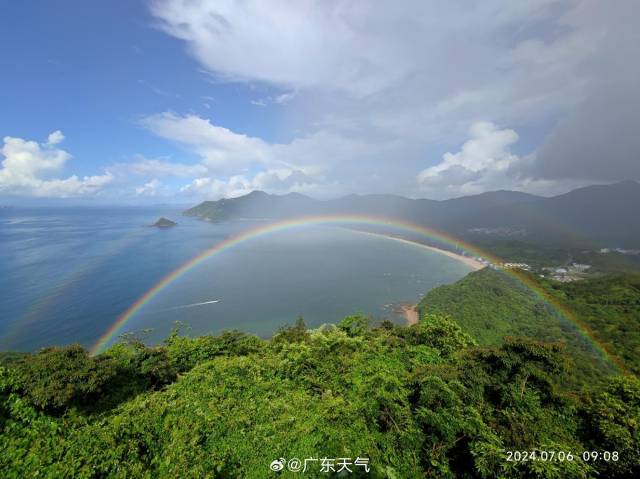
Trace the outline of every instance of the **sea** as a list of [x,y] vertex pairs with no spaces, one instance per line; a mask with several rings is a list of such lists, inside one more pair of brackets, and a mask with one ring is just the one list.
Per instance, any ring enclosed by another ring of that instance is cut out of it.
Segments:
[[[375,322],[387,319],[402,324],[405,320],[396,305],[417,302],[429,289],[458,280],[471,270],[468,266],[442,254],[413,245],[331,224],[304,224],[263,235],[248,235],[246,239],[207,257],[164,286],[115,330],[112,326],[151,289],[177,269],[210,248],[266,225],[267,221],[234,221],[214,223],[180,215],[180,209],[172,206],[153,207],[0,207],[0,351],[33,351],[47,346],[77,343],[90,349],[109,329],[114,333],[109,342],[117,341],[122,334],[133,334],[151,344],[162,341],[179,322],[182,332],[189,335],[215,334],[225,330],[238,330],[265,337],[302,316],[309,328],[337,322],[349,314],[365,313]],[[149,226],[162,216],[173,220],[179,225],[165,230]],[[407,233],[390,227],[382,233],[398,236]]]

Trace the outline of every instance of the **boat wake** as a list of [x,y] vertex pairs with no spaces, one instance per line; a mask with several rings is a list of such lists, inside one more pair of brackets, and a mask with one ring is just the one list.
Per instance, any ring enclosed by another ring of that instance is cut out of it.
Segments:
[[221,300],[211,300],[209,301],[201,302],[183,305],[176,306],[169,308],[154,311],[146,314],[153,314],[171,311],[196,307],[212,304],[219,303]]

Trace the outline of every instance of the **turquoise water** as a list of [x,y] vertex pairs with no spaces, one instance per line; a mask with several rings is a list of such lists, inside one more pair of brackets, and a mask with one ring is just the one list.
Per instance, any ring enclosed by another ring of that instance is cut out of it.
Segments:
[[[393,303],[415,302],[427,291],[441,284],[454,282],[470,271],[467,266],[445,256],[414,246],[329,225],[316,225],[295,228],[247,241],[205,261],[173,283],[147,304],[128,322],[121,332],[150,330],[142,335],[150,342],[158,341],[170,331],[177,320],[187,324],[192,335],[238,329],[268,337],[277,328],[302,316],[310,326],[339,321],[343,316],[361,311],[377,319],[403,320],[393,310]],[[3,208],[0,212],[0,350],[33,350],[43,346],[77,342],[89,348],[125,310],[166,275],[194,256],[222,241],[263,223],[242,221],[214,224],[180,216],[179,211],[168,208]],[[176,228],[163,230],[147,227],[160,216],[166,216],[180,223]],[[389,230],[393,235],[404,232]]]

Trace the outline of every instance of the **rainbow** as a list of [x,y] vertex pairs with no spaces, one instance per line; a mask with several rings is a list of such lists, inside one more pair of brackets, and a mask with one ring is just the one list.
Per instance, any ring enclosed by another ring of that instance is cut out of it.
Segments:
[[[332,215],[328,216],[309,216],[264,224],[244,231],[220,242],[184,263],[163,278],[122,313],[117,319],[103,334],[91,349],[91,354],[96,354],[104,350],[129,321],[148,303],[174,282],[207,260],[243,243],[272,234],[300,227],[314,225],[357,225],[390,227],[414,233],[485,259],[494,264],[503,263],[501,259],[449,234],[430,228],[403,221],[381,217],[371,216]],[[505,270],[506,273],[515,278],[537,295],[541,300],[551,306],[574,325],[584,338],[590,343],[612,364],[619,369],[624,370],[623,365],[605,346],[599,342],[593,332],[574,315],[569,309],[547,293],[529,276],[517,270]]]

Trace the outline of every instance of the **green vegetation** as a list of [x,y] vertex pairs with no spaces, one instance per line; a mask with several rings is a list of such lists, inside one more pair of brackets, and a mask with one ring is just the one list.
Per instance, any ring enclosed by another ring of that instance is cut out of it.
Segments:
[[[116,345],[97,357],[90,357],[78,346],[45,349],[36,354],[14,357],[0,371],[0,466],[1,477],[275,477],[268,467],[275,458],[370,457],[371,477],[559,477],[633,477],[640,472],[638,455],[640,416],[640,381],[634,376],[613,376],[597,388],[587,382],[578,393],[565,391],[560,384],[575,373],[561,344],[510,338],[497,347],[482,348],[453,321],[442,315],[423,314],[419,324],[406,328],[387,322],[371,330],[365,316],[346,317],[340,324],[309,331],[301,320],[266,340],[236,332],[188,339],[175,332],[161,346],[150,348],[133,339]],[[506,461],[508,451],[572,451],[574,461]],[[582,461],[583,450],[618,451],[619,461]],[[307,477],[323,477],[318,462]],[[283,472],[283,477],[295,477],[300,473]]]
[[630,371],[636,374],[640,374],[640,274],[616,274],[603,277],[568,283],[556,283],[547,281],[543,283],[546,289],[570,309],[590,330],[600,343],[604,344],[607,350],[616,355]]
[[[302,317],[267,340],[232,330],[217,336],[185,337],[176,329],[161,346],[149,347],[131,335],[94,358],[77,345],[45,349],[35,354],[3,354],[0,360],[0,477],[164,478],[191,477],[249,478],[276,477],[269,464],[277,458],[370,458],[371,473],[352,465],[353,477],[400,478],[522,478],[631,478],[640,476],[640,381],[635,374],[617,374],[567,321],[509,275],[485,268],[452,285],[440,287],[427,294],[419,306],[420,322],[408,328],[385,322],[372,329],[364,315],[349,316],[336,325],[308,331]],[[610,346],[631,371],[638,373],[640,276],[618,275],[561,285],[531,276],[546,293],[566,302],[602,342]],[[545,454],[571,453],[572,459],[508,461],[509,451],[526,451],[540,459]],[[305,477],[326,477],[319,462],[311,462]],[[600,458],[583,460],[583,451],[594,451]],[[284,470],[279,475],[292,478],[302,474]]]
[[[503,272],[487,268],[470,274],[455,284],[442,286],[427,293],[418,306],[420,313],[448,314],[471,336],[482,346],[495,346],[501,344],[506,336],[524,336],[546,341],[563,341],[582,375],[589,376],[592,380],[601,373],[611,370],[591,344],[574,325],[532,291],[510,275]],[[640,274],[615,274],[568,283],[558,283],[530,275],[528,280],[536,284],[537,288],[567,307],[582,325],[586,326],[592,336],[623,363],[626,368],[636,374],[640,373]]]
[[569,248],[556,247],[540,244],[535,244],[515,239],[502,239],[478,237],[473,237],[471,240],[473,244],[483,251],[490,253],[507,262],[527,263],[534,268],[540,268],[550,266],[560,266],[565,265],[571,262],[573,257]]
[[640,255],[624,254],[614,251],[602,253],[592,248],[588,249],[571,246],[555,246],[516,239],[504,239],[492,237],[480,237],[476,235],[467,239],[480,249],[496,256],[507,262],[526,263],[536,270],[540,270],[545,267],[561,267],[576,263],[586,264],[591,266],[588,271],[588,276],[604,275],[624,272],[629,273],[640,272]]
[[160,217],[152,226],[159,228],[170,228],[178,225],[173,221],[163,217]]
[[187,216],[191,216],[203,218],[212,221],[221,221],[229,218],[229,214],[225,211],[224,204],[225,203],[222,199],[220,202],[210,201],[206,201],[185,211],[184,214]]
[[[448,315],[458,323],[466,333],[472,337],[482,346],[497,346],[503,344],[505,338],[512,336],[528,337],[543,341],[564,343],[569,355],[575,359],[575,367],[579,369],[581,377],[587,377],[592,381],[596,381],[605,373],[613,372],[613,368],[584,335],[564,315],[560,314],[556,308],[542,300],[540,296],[512,276],[502,271],[487,268],[471,273],[456,283],[439,287],[427,293],[419,304],[418,309],[421,316],[428,313]],[[530,275],[530,281],[540,282],[534,276]],[[544,289],[543,285],[539,283],[539,288]]]
[[[433,313],[449,315],[469,334],[481,345],[500,345],[503,341],[504,337],[518,335],[538,338],[544,340],[559,340],[563,338],[560,319],[553,307],[545,304],[527,287],[507,273],[489,268],[485,268],[468,275],[454,284],[441,286],[428,292],[418,305],[419,314]],[[567,325],[568,330],[573,329]]]
[[573,260],[579,263],[592,265],[589,271],[590,275],[598,274],[602,274],[606,275],[618,273],[636,273],[640,272],[640,255],[636,255],[622,254],[618,252],[601,253],[594,251],[587,250],[583,251],[578,251],[573,254]]

